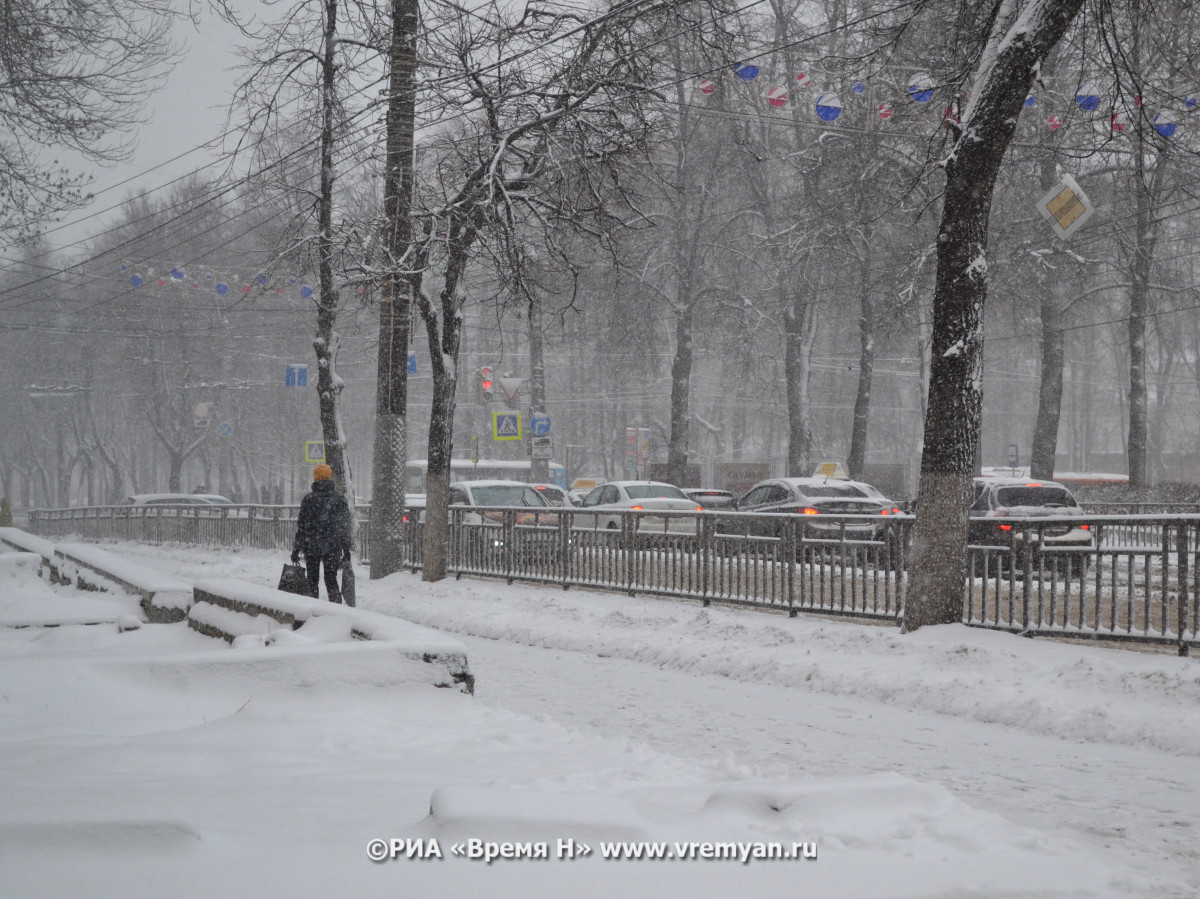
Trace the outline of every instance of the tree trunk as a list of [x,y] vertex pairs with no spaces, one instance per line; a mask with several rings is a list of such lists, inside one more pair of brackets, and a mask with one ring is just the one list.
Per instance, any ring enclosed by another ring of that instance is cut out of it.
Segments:
[[184,458],[182,451],[170,449],[168,451],[169,468],[168,477],[168,492],[173,493],[179,493],[183,492],[182,485],[182,473]]
[[404,564],[404,522],[406,453],[407,357],[412,299],[419,288],[418,277],[405,272],[403,263],[412,246],[412,221],[416,54],[415,49],[419,10],[417,0],[392,0],[392,36],[390,50],[390,94],[387,107],[384,188],[385,235],[388,271],[381,289],[375,432],[373,455],[370,578],[380,578],[399,570]]
[[[544,354],[540,310],[534,297],[530,295],[528,299],[528,327],[530,362],[530,413],[546,413],[546,392]],[[534,483],[549,483],[549,460],[535,457],[531,459],[531,475]]]
[[849,454],[847,460],[848,473],[852,479],[863,480],[867,449],[873,370],[876,353],[874,330],[875,312],[872,294],[869,235],[861,250],[860,261],[860,317],[859,321],[860,343],[859,373]]
[[785,300],[784,311],[785,335],[784,362],[788,416],[788,449],[787,476],[801,477],[811,475],[812,431],[809,404],[810,355],[815,336],[815,316],[809,304],[799,291],[793,286],[789,303]]
[[693,362],[692,324],[693,314],[691,297],[681,298],[676,317],[675,331],[676,345],[671,371],[670,426],[667,479],[671,484],[682,485],[686,483],[686,470],[689,454],[690,398],[690,380]]
[[[1041,371],[1038,408],[1031,449],[1030,475],[1038,479],[1053,479],[1054,472],[1063,393],[1064,355],[1064,335],[1062,329],[1062,301],[1065,273],[1061,267],[1051,273],[1051,284],[1043,291],[1041,309]],[[1066,260],[1060,260],[1060,266],[1066,266]]]
[[1038,66],[1061,37],[1082,4],[1082,0],[1053,0],[1040,4],[1032,1],[1028,4],[1011,3],[993,23],[975,80],[974,95],[967,105],[954,146],[945,163],[946,183],[937,243],[937,271],[933,304],[933,335],[930,380],[910,578],[907,586],[902,625],[906,633],[928,624],[961,622],[966,560],[968,514],[980,422],[983,364],[983,314],[987,291],[987,244],[989,217],[996,176]]
[[1127,460],[1130,486],[1136,489],[1147,486],[1147,400],[1145,335],[1149,296],[1149,281],[1154,249],[1154,224],[1152,220],[1152,199],[1149,186],[1145,182],[1144,152],[1136,152],[1135,157],[1135,208],[1134,212],[1135,242],[1131,278],[1128,325],[1129,371],[1129,400],[1127,448]]
[[335,58],[338,6],[337,0],[324,0],[323,43],[320,65],[321,70],[320,113],[318,225],[317,246],[319,289],[317,305],[317,335],[312,342],[317,362],[317,392],[326,463],[331,467],[335,488],[344,494],[347,490],[347,474],[345,462],[345,436],[339,427],[338,404],[344,383],[335,376],[335,327],[340,295],[334,283],[333,256],[334,121],[337,109],[335,80],[336,72]]
[[446,551],[449,537],[448,490],[451,477],[452,440],[456,390],[456,379],[453,371],[448,371],[439,358],[433,365],[433,397],[428,439],[428,462],[426,486],[426,512],[424,528],[424,564],[421,579],[430,582],[441,580],[446,576]]

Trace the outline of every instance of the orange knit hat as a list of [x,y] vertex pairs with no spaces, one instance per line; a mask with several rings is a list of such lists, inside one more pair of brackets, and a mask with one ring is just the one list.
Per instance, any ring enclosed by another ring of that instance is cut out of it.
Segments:
[[315,467],[313,474],[313,480],[316,481],[332,479],[332,470],[330,466],[326,464],[320,464]]

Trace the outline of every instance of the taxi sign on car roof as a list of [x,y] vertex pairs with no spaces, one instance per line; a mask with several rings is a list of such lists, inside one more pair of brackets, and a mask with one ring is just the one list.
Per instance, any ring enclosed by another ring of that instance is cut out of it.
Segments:
[[849,474],[841,462],[826,461],[818,464],[814,472],[813,477],[822,477],[846,480],[850,479]]

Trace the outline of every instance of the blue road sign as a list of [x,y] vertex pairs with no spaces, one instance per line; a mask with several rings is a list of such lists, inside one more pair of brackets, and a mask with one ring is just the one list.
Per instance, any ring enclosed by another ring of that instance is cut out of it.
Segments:
[[292,387],[307,387],[308,373],[308,365],[287,364],[285,371],[285,386]]
[[549,415],[545,413],[538,412],[532,414],[529,421],[530,428],[534,436],[547,436],[551,430],[551,419]]
[[407,368],[407,374],[417,374],[417,360],[415,352],[408,355]]
[[508,412],[494,411],[492,415],[493,425],[493,437],[494,441],[517,440],[522,440],[521,415],[516,412]]

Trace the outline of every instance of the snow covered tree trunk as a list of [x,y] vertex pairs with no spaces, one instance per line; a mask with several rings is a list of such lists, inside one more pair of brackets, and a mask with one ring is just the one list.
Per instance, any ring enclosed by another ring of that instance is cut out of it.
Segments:
[[388,271],[384,279],[380,308],[378,363],[372,481],[370,576],[374,580],[400,570],[404,563],[404,537],[405,475],[407,460],[406,408],[407,404],[407,357],[412,301],[420,283],[401,268],[412,245],[412,205],[414,185],[414,141],[416,44],[419,10],[417,0],[392,0],[392,34],[389,57],[390,71],[390,93],[387,106],[384,187],[384,244],[388,257]]
[[[344,385],[334,374],[335,340],[334,330],[339,304],[339,292],[334,282],[332,220],[334,177],[333,146],[334,117],[337,109],[335,81],[336,69],[334,59],[338,9],[337,0],[324,0],[323,37],[321,64],[319,167],[318,225],[317,246],[319,289],[317,304],[317,336],[312,340],[318,368],[317,387],[320,420],[325,450],[325,460],[332,470],[335,489],[347,492],[347,474],[345,462],[345,435],[339,432],[338,402]],[[353,508],[353,493],[349,500]]]
[[996,176],[1015,129],[1018,115],[1040,64],[1069,27],[1083,0],[1001,0],[996,10],[952,150],[944,163],[946,180],[937,244],[937,270],[933,303],[933,336],[929,386],[911,570],[906,592],[902,626],[907,633],[927,624],[960,622],[962,616],[969,505],[980,421],[983,364],[983,314],[987,291],[987,243],[989,218]]

